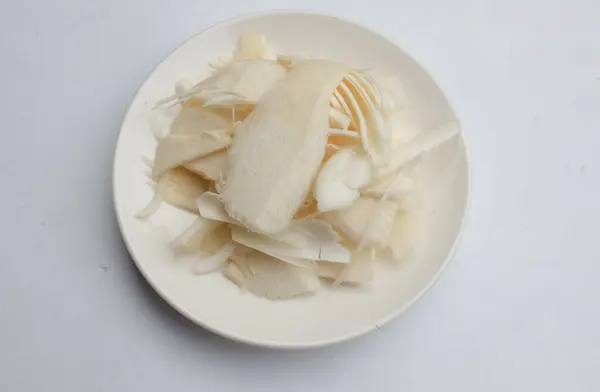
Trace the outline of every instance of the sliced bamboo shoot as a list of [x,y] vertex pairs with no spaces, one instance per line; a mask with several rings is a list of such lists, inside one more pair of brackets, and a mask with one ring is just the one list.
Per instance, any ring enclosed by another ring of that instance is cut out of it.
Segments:
[[207,179],[214,181],[217,181],[226,170],[228,161],[228,153],[226,150],[222,150],[189,162],[185,164],[185,167],[191,171],[196,173]]
[[206,131],[193,135],[169,135],[160,141],[157,147],[155,162],[153,169],[153,178],[157,178],[167,170],[184,164],[191,161],[228,147],[232,143],[231,130],[217,130],[213,131]]
[[211,130],[228,129],[232,127],[233,123],[232,119],[223,112],[195,105],[184,105],[171,125],[170,134],[175,135],[197,135],[203,132]]
[[387,174],[391,172],[395,172],[418,158],[425,153],[441,145],[459,133],[459,125],[458,120],[447,123],[430,131],[419,133],[414,139],[395,151],[393,151],[392,158],[388,166],[384,168],[380,171],[379,175]]
[[319,211],[323,212],[343,209],[349,207],[360,197],[360,193],[359,189],[369,184],[372,178],[370,163],[364,158],[356,154],[350,149],[342,149],[333,155],[322,168],[315,183],[314,193],[318,204]]
[[201,245],[201,250],[208,254],[214,254],[218,252],[222,247],[232,242],[231,229],[227,224],[220,222],[213,222],[215,225],[213,230],[208,231],[202,240]]
[[[349,270],[342,283],[358,284],[362,284],[370,282],[373,279],[374,273],[372,262],[370,258],[368,250],[363,250],[360,255],[353,254],[352,266]],[[317,262],[316,272],[319,277],[324,279],[333,280],[337,279],[344,271],[347,265],[346,264]]]
[[183,168],[178,167],[171,170],[171,175],[169,179],[169,182],[164,194],[164,201],[176,207],[184,209],[194,213],[198,213],[196,203],[196,199],[207,190],[208,186],[206,180],[191,172]]
[[261,34],[244,34],[239,36],[234,54],[234,60],[263,59],[276,60],[277,56],[270,50],[266,37]]
[[223,246],[216,252],[209,256],[203,258],[198,261],[194,268],[194,273],[198,275],[202,275],[210,273],[218,270],[222,268],[226,263],[229,257],[235,249],[235,246],[232,242]]
[[[232,237],[235,242],[260,251],[287,262],[295,263],[295,261],[300,260],[308,261],[313,260],[318,260],[343,263],[348,262],[351,256],[350,251],[337,242],[324,242],[320,243],[316,242],[309,243],[304,246],[295,246],[279,241],[267,236],[250,232],[243,228],[232,228]],[[301,262],[300,264],[306,266],[307,263]]]
[[385,247],[388,243],[398,210],[398,204],[390,200],[379,200],[368,197],[361,197],[357,202],[348,209],[326,213],[325,218],[337,229],[355,243],[358,244],[362,241],[365,247],[374,247],[379,249]]
[[[246,289],[256,295],[262,297],[272,300],[291,298],[298,295],[305,294],[315,291],[321,286],[318,277],[311,270],[294,266],[262,253],[254,251],[246,254],[244,259],[238,258],[235,263],[229,263],[225,272],[226,276],[241,287]],[[249,272],[248,276],[245,276],[242,269],[247,268]],[[244,268],[237,265],[244,264]]]
[[200,92],[206,89],[213,89],[226,91],[251,101],[256,101],[261,98],[264,93],[276,85],[281,79],[285,78],[288,70],[276,61],[270,60],[240,60],[219,71],[213,76],[200,83],[191,90]]
[[398,178],[397,173],[392,172],[379,178],[361,190],[361,194],[373,197],[381,197],[384,193],[388,192],[389,197],[397,201],[409,194],[415,187],[415,181],[408,173]]
[[221,187],[222,199],[229,214],[254,231],[266,233],[276,233],[290,224],[295,213],[303,203],[324,157],[327,140],[329,113],[329,101],[333,91],[349,69],[343,64],[320,60],[312,60],[300,64],[291,70],[287,78],[265,94],[250,117],[243,122],[230,149],[230,160],[225,182]]

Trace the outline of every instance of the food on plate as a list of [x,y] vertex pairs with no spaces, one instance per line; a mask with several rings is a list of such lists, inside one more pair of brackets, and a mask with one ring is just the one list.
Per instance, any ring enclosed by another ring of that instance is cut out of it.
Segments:
[[366,284],[374,278],[374,264],[381,260],[400,261],[409,256],[418,242],[419,214],[410,208],[418,181],[415,171],[420,157],[454,137],[459,131],[458,121],[453,121],[429,130],[421,130],[400,82],[377,71],[360,69],[338,62],[276,53],[262,34],[247,34],[239,37],[231,57],[211,63],[212,75],[194,84],[185,78],[175,83],[174,94],[158,102],[154,112],[176,110],[175,118],[167,123],[153,123],[157,144],[149,175],[155,196],[137,216],[148,219],[164,202],[196,215],[195,221],[169,244],[176,253],[198,254],[192,272],[201,275],[220,271],[233,282],[254,295],[272,300],[284,299],[314,292],[325,284]]

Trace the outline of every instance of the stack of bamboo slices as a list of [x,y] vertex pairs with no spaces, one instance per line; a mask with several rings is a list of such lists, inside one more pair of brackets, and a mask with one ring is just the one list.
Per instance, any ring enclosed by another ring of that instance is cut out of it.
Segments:
[[159,102],[152,115],[175,108],[177,115],[166,127],[154,126],[157,145],[154,160],[149,160],[154,198],[137,216],[142,219],[148,218],[165,202],[198,215],[194,223],[170,244],[178,252],[198,255],[193,271],[200,274],[222,271],[232,281],[255,295],[275,300],[313,292],[324,284],[365,284],[373,279],[373,264],[382,260],[397,262],[408,256],[416,244],[418,219],[411,209],[416,181],[414,171],[422,155],[451,139],[460,130],[457,120],[422,133],[397,80],[372,70],[355,69],[339,62],[275,54],[263,35],[241,35],[232,56],[212,64],[212,76],[195,84],[180,80],[175,87],[175,94]]

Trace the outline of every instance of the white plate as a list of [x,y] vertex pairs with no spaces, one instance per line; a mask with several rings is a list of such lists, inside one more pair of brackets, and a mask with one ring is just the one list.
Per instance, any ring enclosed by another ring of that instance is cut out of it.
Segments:
[[440,148],[423,160],[419,181],[428,187],[427,195],[420,207],[424,213],[424,246],[409,260],[395,269],[380,262],[374,283],[366,287],[325,289],[314,295],[277,302],[270,301],[245,293],[219,273],[203,276],[192,275],[189,261],[175,259],[167,246],[169,238],[194,218],[166,205],[147,222],[133,217],[151,197],[142,156],[153,157],[155,143],[148,126],[146,115],[149,109],[157,100],[172,94],[175,82],[184,77],[196,82],[208,74],[208,62],[230,54],[236,37],[241,33],[256,32],[265,34],[279,53],[306,55],[341,61],[359,67],[371,67],[393,72],[402,80],[424,127],[429,128],[456,117],[447,100],[427,72],[392,42],[363,27],[334,17],[302,12],[272,12],[244,16],[218,24],[194,37],[178,48],[156,68],[137,93],[125,118],[117,145],[114,166],[114,194],[117,216],[125,242],[138,268],[155,290],[178,311],[201,326],[231,339],[255,345],[283,348],[315,347],[351,339],[379,327],[404,311],[431,286],[448,261],[460,231],[467,205],[469,178],[464,142],[460,137]]

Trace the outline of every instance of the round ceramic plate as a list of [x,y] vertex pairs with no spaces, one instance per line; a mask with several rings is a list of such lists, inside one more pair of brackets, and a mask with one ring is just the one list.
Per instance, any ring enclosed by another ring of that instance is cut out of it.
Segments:
[[117,215],[124,240],[138,268],[159,295],[186,317],[205,328],[232,339],[255,345],[284,348],[314,347],[347,340],[378,328],[405,310],[431,286],[448,261],[462,226],[468,199],[468,169],[463,139],[458,137],[429,154],[421,161],[417,180],[427,190],[417,206],[422,213],[422,245],[404,262],[395,267],[383,262],[376,263],[375,279],[371,284],[360,287],[328,287],[312,295],[281,301],[270,301],[242,291],[220,273],[198,276],[190,272],[190,262],[174,257],[168,245],[169,240],[194,219],[191,215],[165,205],[149,220],[138,220],[133,216],[150,200],[152,193],[147,184],[147,169],[141,157],[153,157],[156,143],[149,128],[146,115],[155,102],[173,93],[174,84],[182,78],[197,82],[209,74],[208,62],[231,54],[237,36],[243,33],[264,33],[278,53],[300,55],[341,61],[356,67],[377,69],[397,75],[404,84],[407,96],[418,116],[424,129],[429,129],[456,117],[446,98],[425,70],[393,43],[368,29],[335,17],[301,12],[275,12],[249,15],[221,23],[199,34],[179,47],[155,69],[137,93],[125,118],[118,141],[114,165],[114,196]]

